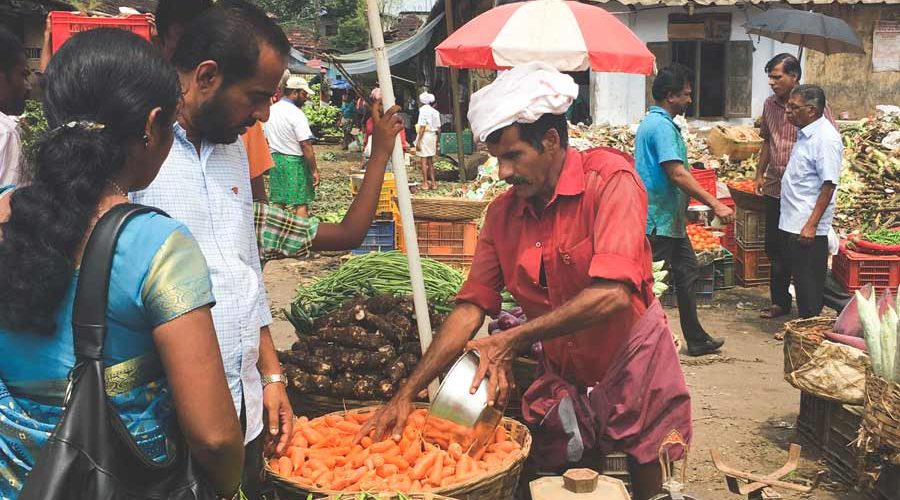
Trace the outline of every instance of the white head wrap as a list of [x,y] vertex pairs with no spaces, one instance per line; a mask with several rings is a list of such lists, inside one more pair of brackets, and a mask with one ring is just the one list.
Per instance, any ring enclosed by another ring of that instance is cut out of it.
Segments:
[[578,86],[571,77],[560,72],[548,64],[540,62],[531,62],[500,73],[494,82],[473,94],[470,101],[468,117],[473,133],[479,141],[484,142],[491,133],[515,123],[533,123],[545,114],[564,114],[578,95]]
[[429,105],[435,102],[435,96],[427,92],[422,92],[424,93],[420,94],[419,99],[422,104]]

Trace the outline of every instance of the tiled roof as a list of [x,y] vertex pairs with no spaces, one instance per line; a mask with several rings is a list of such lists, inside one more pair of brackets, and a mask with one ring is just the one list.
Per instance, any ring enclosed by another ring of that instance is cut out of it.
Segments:
[[330,41],[324,36],[320,36],[317,41],[314,30],[309,28],[297,26],[292,27],[285,27],[284,29],[291,46],[308,56],[312,54],[316,54],[323,50],[331,49]]
[[389,30],[384,33],[384,38],[386,43],[391,43],[407,39],[417,32],[424,22],[420,16],[409,14],[404,16]]

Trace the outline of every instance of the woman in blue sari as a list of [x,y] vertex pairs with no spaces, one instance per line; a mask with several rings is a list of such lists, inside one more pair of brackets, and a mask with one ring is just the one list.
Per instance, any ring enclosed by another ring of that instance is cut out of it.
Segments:
[[[0,498],[16,498],[43,445],[59,420],[69,372],[74,366],[72,310],[81,253],[95,222],[113,206],[128,202],[127,193],[145,188],[156,176],[171,146],[180,90],[176,73],[149,44],[127,31],[100,28],[76,35],[55,54],[46,72],[45,110],[51,130],[38,147],[32,184],[0,193],[0,362]],[[111,271],[104,360],[107,394],[142,450],[154,461],[166,459],[166,428],[171,418],[176,416],[192,454],[218,492],[229,499],[239,493],[243,454],[242,434],[226,382],[210,311],[214,301],[206,261],[186,226],[161,215],[145,213],[130,220],[119,238]]]

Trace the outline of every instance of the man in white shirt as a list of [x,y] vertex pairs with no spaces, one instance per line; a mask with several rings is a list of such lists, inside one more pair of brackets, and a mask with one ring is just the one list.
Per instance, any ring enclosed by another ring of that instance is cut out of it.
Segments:
[[26,56],[24,48],[19,38],[6,28],[0,25],[0,187],[7,185],[16,185],[22,182],[21,159],[21,142],[18,129],[18,122],[14,117],[23,114],[25,107],[25,103],[31,88],[28,79],[30,72],[26,64]]
[[825,94],[820,87],[813,85],[800,85],[793,89],[786,106],[787,119],[800,129],[781,183],[781,211],[779,226],[787,243],[788,261],[794,281],[799,316],[805,318],[819,316],[823,307],[828,251],[828,236],[834,215],[836,190],[840,175],[843,148],[841,136],[824,115],[826,103]]
[[309,216],[308,206],[315,198],[315,188],[318,184],[319,178],[314,150],[311,142],[313,137],[307,118],[301,109],[312,92],[304,78],[297,76],[290,76],[284,86],[282,98],[271,107],[270,119],[263,125],[275,165],[269,172],[269,202],[294,208],[296,215],[304,218]]
[[441,117],[439,112],[431,106],[435,100],[435,96],[427,92],[423,92],[419,97],[421,104],[417,125],[416,155],[420,158],[423,176],[422,190],[435,189],[436,185],[434,165],[434,158],[438,152],[438,136],[441,126]]

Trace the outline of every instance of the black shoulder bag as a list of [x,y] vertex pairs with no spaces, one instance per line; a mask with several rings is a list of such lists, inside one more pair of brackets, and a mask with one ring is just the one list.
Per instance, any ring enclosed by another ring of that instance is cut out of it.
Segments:
[[191,455],[174,417],[168,436],[168,459],[161,463],[153,462],[137,445],[107,397],[102,359],[104,342],[107,331],[106,317],[110,272],[116,243],[121,230],[132,216],[153,211],[166,215],[157,209],[124,203],[113,208],[100,219],[92,233],[85,249],[74,305],[73,328],[76,363],[72,371],[63,415],[45,446],[38,454],[35,466],[25,481],[18,500],[210,500],[218,498]]

